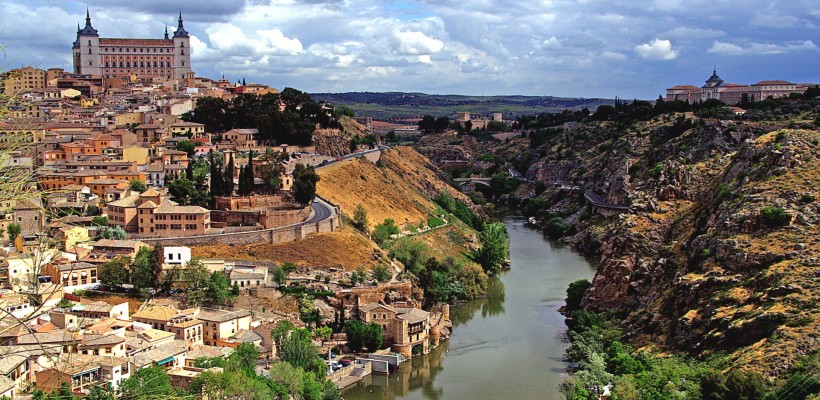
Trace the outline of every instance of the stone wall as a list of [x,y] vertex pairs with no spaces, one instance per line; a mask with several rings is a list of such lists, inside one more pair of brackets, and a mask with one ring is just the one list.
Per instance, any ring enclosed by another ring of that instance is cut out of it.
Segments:
[[259,243],[279,243],[298,240],[312,233],[324,233],[337,231],[342,227],[341,213],[337,205],[334,216],[322,221],[313,223],[302,223],[281,227],[244,232],[239,232],[167,238],[149,238],[140,240],[150,245],[177,246],[197,246],[217,244],[224,244],[245,245]]

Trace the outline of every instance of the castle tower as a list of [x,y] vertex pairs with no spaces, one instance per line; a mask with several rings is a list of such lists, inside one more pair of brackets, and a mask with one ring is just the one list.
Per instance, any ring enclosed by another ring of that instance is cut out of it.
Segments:
[[178,22],[178,26],[173,36],[175,60],[174,71],[175,71],[174,78],[182,80],[192,78],[192,74],[190,60],[191,56],[190,41],[190,37],[187,31],[184,29],[182,16],[180,11]]
[[72,50],[74,54],[74,72],[78,74],[97,75],[101,75],[99,40],[99,35],[97,30],[92,27],[90,13],[87,8],[86,22],[85,27],[78,30],[77,39]]

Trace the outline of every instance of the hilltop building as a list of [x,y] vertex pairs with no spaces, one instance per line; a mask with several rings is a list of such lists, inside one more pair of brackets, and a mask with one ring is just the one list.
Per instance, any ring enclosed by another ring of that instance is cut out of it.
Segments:
[[792,93],[803,93],[806,89],[806,85],[801,85],[781,80],[766,80],[751,85],[727,83],[718,76],[715,68],[712,75],[706,80],[704,85],[700,87],[692,85],[679,85],[666,89],[666,101],[683,101],[691,103],[712,99],[716,99],[730,105],[740,103],[745,93],[749,101],[759,101],[764,100],[770,96],[774,98],[787,97]]
[[78,24],[77,38],[72,47],[74,74],[99,76],[110,78],[136,76],[142,78],[193,79],[194,75],[191,69],[191,59],[190,36],[183,26],[183,20],[180,12],[176,30],[170,38],[166,27],[163,39],[143,39],[101,38],[91,23],[90,14],[87,10],[86,23],[83,29]]

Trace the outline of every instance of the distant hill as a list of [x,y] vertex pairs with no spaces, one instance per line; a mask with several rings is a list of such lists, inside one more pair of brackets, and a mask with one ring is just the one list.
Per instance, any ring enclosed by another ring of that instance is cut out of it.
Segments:
[[367,116],[386,121],[421,117],[426,114],[437,116],[451,115],[457,112],[468,112],[479,115],[488,115],[495,112],[502,112],[505,119],[512,119],[517,116],[536,114],[544,112],[558,112],[564,109],[579,109],[587,106],[592,112],[601,104],[614,104],[614,99],[563,98],[547,96],[474,96],[452,95],[433,95],[421,93],[388,92],[384,93],[366,92],[349,92],[347,93],[315,93],[310,96],[316,101],[324,101],[337,106],[347,106],[355,110],[357,116]]

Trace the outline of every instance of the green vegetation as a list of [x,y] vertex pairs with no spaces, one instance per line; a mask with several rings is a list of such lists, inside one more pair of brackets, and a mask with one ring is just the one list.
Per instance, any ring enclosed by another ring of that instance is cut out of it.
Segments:
[[[225,101],[220,98],[206,97],[200,99],[192,113],[183,115],[183,119],[204,124],[206,132],[223,132],[233,128],[254,128],[259,130],[259,139],[264,142],[310,145],[311,136],[317,125],[323,128],[340,128],[335,111],[323,111],[323,105],[312,100],[308,94],[292,88],[285,88],[280,94],[250,95],[238,95],[231,101]],[[284,104],[284,110],[280,112],[280,104]]]
[[764,224],[771,228],[781,227],[789,224],[791,220],[791,216],[781,207],[775,206],[768,206],[761,209],[760,214],[763,220]]
[[374,352],[380,349],[384,339],[384,335],[380,325],[373,323],[367,324],[357,320],[349,320],[345,322],[344,331],[346,333],[349,345],[354,352],[359,352],[363,348],[367,348],[369,351]]
[[584,295],[586,291],[592,284],[586,279],[582,279],[571,282],[566,291],[566,308],[569,312],[575,310],[579,308]]
[[140,179],[135,178],[130,181],[129,185],[131,190],[140,193],[144,192],[147,190],[147,186],[145,182]]
[[375,226],[371,236],[374,242],[376,242],[379,246],[383,246],[390,240],[390,236],[399,234],[400,230],[393,219],[388,218],[381,223]]
[[177,143],[177,144],[175,148],[177,151],[182,151],[186,152],[189,158],[193,158],[193,157],[195,153],[195,149],[196,145],[190,141],[188,140],[182,140]]
[[292,190],[294,198],[299,204],[308,204],[312,201],[316,194],[316,185],[320,178],[313,166],[305,166],[302,164],[297,164],[293,172],[293,185]]
[[364,208],[362,204],[357,204],[356,208],[353,215],[352,224],[356,229],[362,232],[366,232],[368,228],[367,229],[368,224],[367,213],[366,209]]
[[475,229],[480,229],[481,222],[477,215],[471,210],[467,204],[459,200],[454,199],[450,193],[442,190],[433,200],[446,211],[452,214],[467,225]]
[[151,366],[146,368],[138,369],[132,373],[131,377],[124,380],[120,384],[119,393],[121,399],[132,400],[138,400],[148,398],[161,398],[170,396],[177,394],[176,389],[172,386],[170,378],[162,367],[156,366]]
[[11,242],[14,242],[19,235],[21,234],[22,230],[21,225],[14,223],[10,223],[7,227],[6,229],[8,237]]
[[509,253],[509,238],[503,223],[491,223],[485,224],[484,229],[480,232],[478,236],[480,247],[474,252],[473,257],[484,269],[488,274],[493,275],[499,273]]
[[98,277],[101,284],[111,287],[119,287],[129,282],[129,273],[128,266],[130,262],[129,258],[125,256],[120,256],[104,263],[100,268],[99,275]]

